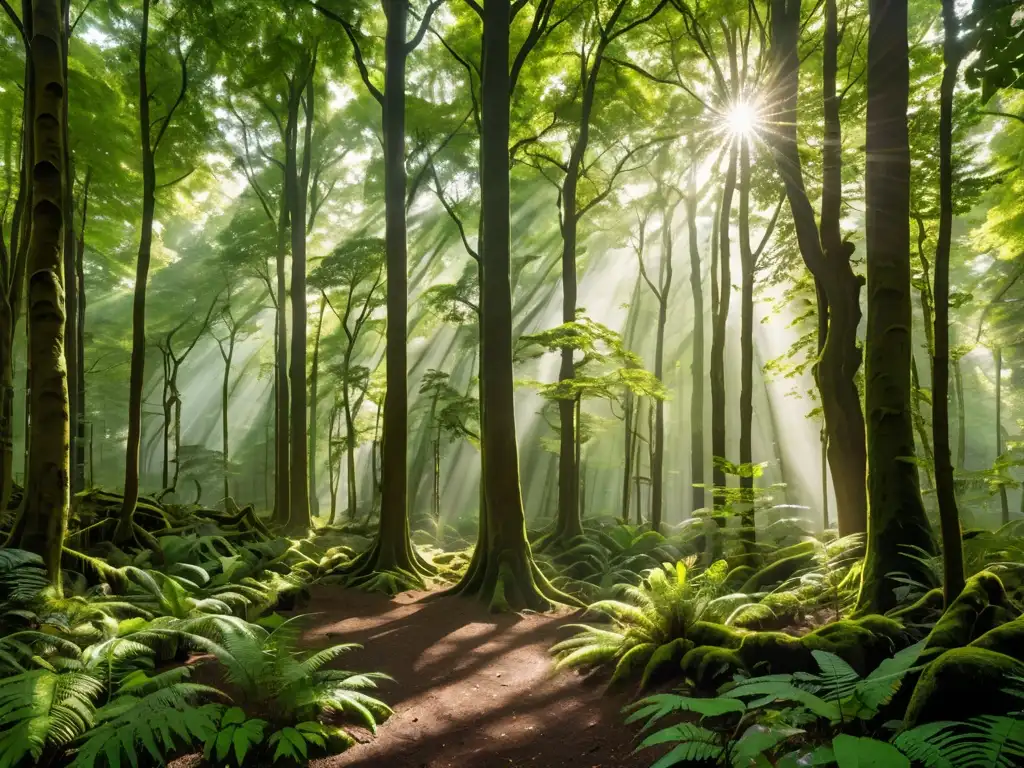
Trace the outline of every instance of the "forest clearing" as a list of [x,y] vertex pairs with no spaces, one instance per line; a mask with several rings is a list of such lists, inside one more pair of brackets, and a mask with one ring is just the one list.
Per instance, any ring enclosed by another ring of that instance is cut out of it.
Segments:
[[0,768],[386,767],[391,768],[806,768],[1021,768],[1024,756],[1024,1],[1015,0],[0,0]]

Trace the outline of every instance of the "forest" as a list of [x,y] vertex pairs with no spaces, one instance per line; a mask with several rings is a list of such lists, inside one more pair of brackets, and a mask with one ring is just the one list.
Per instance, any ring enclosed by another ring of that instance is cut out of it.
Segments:
[[0,767],[297,766],[667,768],[671,766],[1013,768],[1024,764],[1024,1],[995,0],[0,0]]

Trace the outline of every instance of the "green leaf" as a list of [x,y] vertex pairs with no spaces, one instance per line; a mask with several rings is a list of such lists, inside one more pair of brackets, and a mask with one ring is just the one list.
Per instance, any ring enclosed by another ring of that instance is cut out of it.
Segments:
[[245,713],[240,707],[231,707],[226,710],[221,721],[221,726],[237,725],[243,723],[246,718]]
[[911,768],[910,760],[890,743],[866,737],[857,737],[841,733],[834,738],[832,744],[836,762],[839,768],[876,768],[881,765],[890,768]]
[[734,768],[745,768],[766,752],[773,749],[793,737],[805,733],[803,729],[782,727],[774,728],[758,724],[750,726],[732,746],[731,752]]

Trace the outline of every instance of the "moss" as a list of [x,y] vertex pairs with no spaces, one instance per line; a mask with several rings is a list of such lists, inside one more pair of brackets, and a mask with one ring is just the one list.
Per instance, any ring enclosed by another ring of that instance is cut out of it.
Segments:
[[734,570],[741,568],[750,568],[752,572],[764,565],[765,559],[761,554],[754,552],[739,554],[728,558],[728,562],[731,569]]
[[970,648],[978,648],[1006,655],[1024,663],[1024,618],[1018,618],[993,628],[970,643]]
[[913,624],[929,624],[942,614],[944,602],[942,588],[935,588],[928,592],[913,604],[891,611],[887,615],[892,618],[899,620],[908,625]]
[[1019,705],[1019,701],[1003,691],[1009,676],[1024,676],[1024,664],[1009,656],[982,648],[969,647],[952,649],[944,652],[928,666],[915,686],[904,720],[904,727],[910,728],[923,723],[951,720],[959,721],[983,714],[1004,714]]
[[737,652],[744,665],[756,674],[769,674],[792,673],[812,669],[814,665],[811,649],[804,644],[801,639],[779,632],[757,632],[745,636]]
[[817,543],[812,540],[805,540],[779,549],[772,553],[772,561],[777,562],[795,556],[813,554],[817,551]]
[[725,584],[727,588],[739,591],[740,589],[756,572],[755,568],[749,565],[741,565],[733,568],[728,573],[725,580]]
[[643,673],[640,684],[641,689],[646,688],[651,684],[664,681],[678,675],[681,661],[684,657],[694,646],[692,641],[682,638],[678,638],[658,647],[651,655]]
[[930,632],[922,656],[922,661],[928,661],[937,657],[944,651],[965,646],[978,637],[994,627],[1003,614],[993,610],[988,610],[991,606],[1006,607],[1008,603],[1002,583],[994,573],[983,571],[968,580],[960,595],[955,599]]
[[858,620],[844,619],[825,626],[803,637],[802,642],[808,650],[820,650],[835,654],[848,663],[861,675],[867,674],[904,645],[903,628],[898,621],[878,615],[870,615]]
[[799,571],[813,564],[814,560],[814,551],[793,555],[782,558],[759,570],[744,583],[740,591],[750,594],[760,591],[767,587],[779,584],[787,580]]
[[745,634],[724,625],[710,622],[697,621],[691,628],[687,635],[688,639],[692,640],[695,646],[713,646],[734,649],[739,648],[743,640]]
[[680,664],[683,673],[699,690],[716,691],[721,685],[730,680],[737,672],[746,671],[747,667],[736,651],[712,646],[701,646],[692,649],[684,656]]

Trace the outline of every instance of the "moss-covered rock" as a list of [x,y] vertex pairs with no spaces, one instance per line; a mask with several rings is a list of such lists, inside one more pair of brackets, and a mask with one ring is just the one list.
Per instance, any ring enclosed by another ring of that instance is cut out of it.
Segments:
[[994,573],[983,571],[970,578],[961,593],[952,603],[935,625],[928,636],[921,660],[925,662],[935,659],[945,651],[966,646],[1005,619],[1009,605],[1002,582]]
[[835,654],[848,663],[861,675],[868,673],[906,644],[903,635],[903,627],[897,620],[877,615],[869,615],[857,620],[844,619],[825,626],[803,637],[802,642],[808,650],[820,650]]
[[701,691],[715,691],[724,683],[730,681],[737,672],[746,671],[746,666],[736,651],[712,646],[702,646],[691,649],[682,659],[680,667],[684,675]]
[[729,567],[734,570],[738,568],[749,567],[753,571],[763,566],[765,562],[765,558],[762,554],[755,552],[745,552],[728,558]]
[[969,647],[982,649],[1006,655],[1024,663],[1024,616],[1002,624],[990,630],[970,643]]
[[911,728],[923,723],[950,720],[954,721],[963,720],[982,714],[1005,714],[1019,704],[1019,700],[1003,692],[1009,677],[1024,675],[1024,664],[1009,656],[982,648],[968,647],[945,651],[926,668],[914,688],[904,719],[904,727]]
[[803,643],[802,638],[798,638],[779,632],[756,632],[745,636],[737,652],[744,665],[756,674],[783,674],[814,669],[814,663],[810,648]]
[[674,677],[679,674],[680,663],[687,653],[694,648],[694,644],[690,639],[678,638],[658,647],[651,656],[644,670],[640,683],[641,690],[651,685]]
[[692,626],[687,634],[688,639],[692,641],[695,646],[713,646],[731,649],[739,648],[746,633],[733,629],[724,625],[711,622],[698,621]]
[[889,612],[885,615],[903,622],[906,625],[932,624],[942,613],[944,605],[943,593],[941,587],[931,590],[912,604]]

